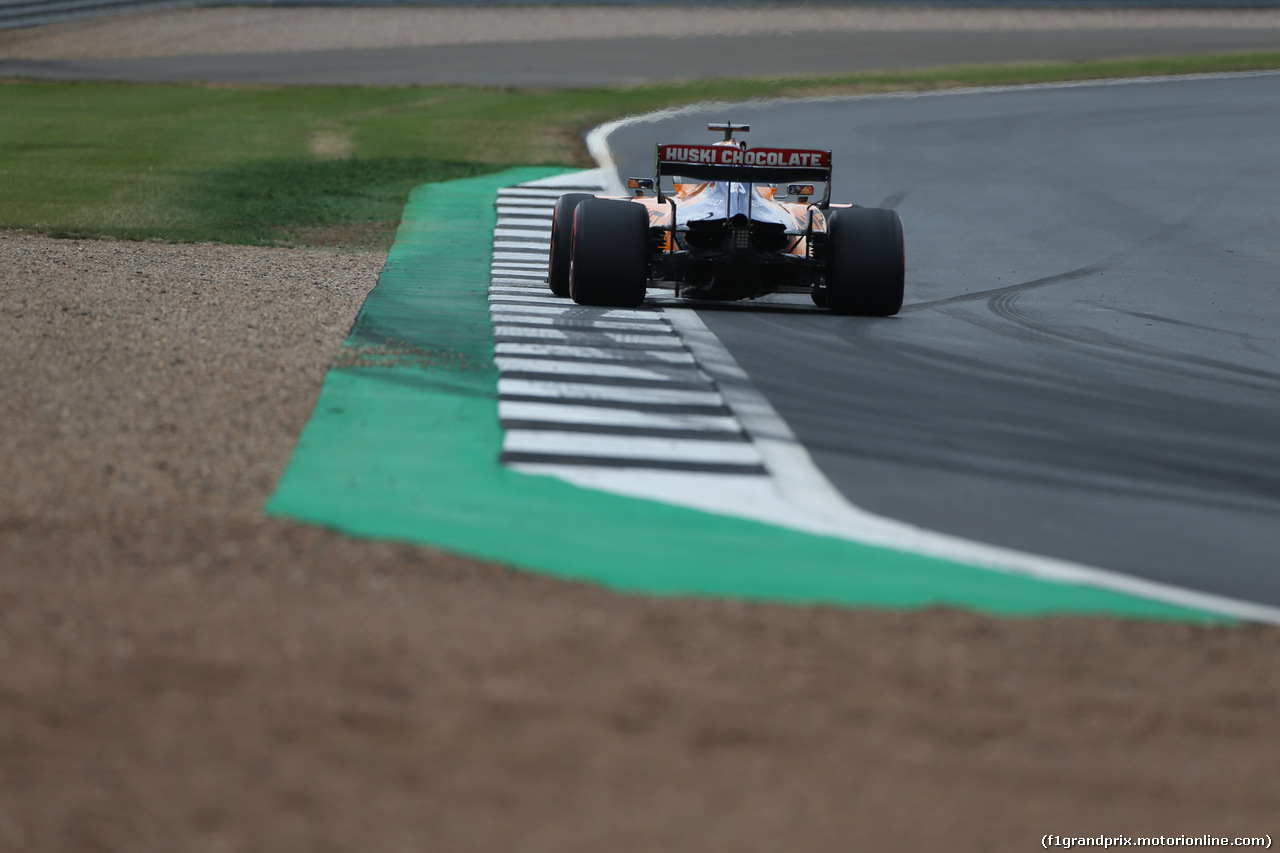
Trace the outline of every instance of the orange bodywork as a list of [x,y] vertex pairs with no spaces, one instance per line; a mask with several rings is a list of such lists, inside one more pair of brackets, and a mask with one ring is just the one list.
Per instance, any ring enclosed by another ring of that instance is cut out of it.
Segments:
[[[793,221],[792,227],[798,230],[805,230],[812,210],[814,232],[826,232],[827,218],[820,208],[805,202],[774,202],[777,187],[757,186],[759,194],[786,211]],[[646,207],[648,213],[650,227],[670,229],[672,209],[668,202],[660,202],[655,196],[637,196],[628,200]],[[698,196],[714,185],[710,182],[695,183],[676,183],[674,197],[676,205],[696,201]],[[788,248],[787,253],[805,257],[808,253],[807,239],[800,237]],[[674,250],[672,231],[667,230],[662,245],[663,252]],[[848,205],[830,205],[835,208]]]

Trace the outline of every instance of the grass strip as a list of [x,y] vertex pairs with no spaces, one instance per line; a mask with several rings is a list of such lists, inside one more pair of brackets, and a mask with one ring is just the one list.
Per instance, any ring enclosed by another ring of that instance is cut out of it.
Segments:
[[1280,68],[1280,51],[1074,63],[1014,64],[779,78],[729,78],[629,87],[553,91],[465,87],[259,87],[7,81],[0,85],[0,226],[60,235],[279,245],[328,245],[387,248],[411,187],[496,171],[514,164],[590,166],[580,136],[586,128],[624,115],[702,101],[737,101],[768,97],[833,95]]
[[497,380],[487,296],[495,195],[499,187],[543,176],[549,170],[517,169],[493,175],[418,188],[411,196],[382,276],[364,305],[346,345],[346,356],[327,376],[315,409],[266,512],[324,525],[352,535],[417,542],[550,575],[657,595],[700,595],[776,601],[904,608],[951,605],[999,614],[1086,613],[1215,622],[1210,614],[1084,586],[1053,583],[669,505],[583,489],[552,478],[519,473],[499,465],[502,435],[497,415]]

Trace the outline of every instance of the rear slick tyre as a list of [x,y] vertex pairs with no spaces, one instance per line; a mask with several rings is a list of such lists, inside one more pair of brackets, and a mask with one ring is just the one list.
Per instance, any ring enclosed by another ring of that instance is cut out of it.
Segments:
[[548,270],[548,281],[551,292],[557,297],[568,297],[571,238],[574,212],[579,203],[594,196],[584,193],[569,193],[559,197],[555,203],[552,220],[551,243]]
[[571,237],[570,294],[574,302],[583,305],[610,307],[634,307],[640,305],[645,297],[648,274],[648,215],[645,208],[632,202],[591,198],[581,202],[576,206]]
[[901,220],[895,211],[875,208],[849,208],[832,213],[828,234],[827,303],[832,313],[845,315],[888,316],[897,314],[901,308],[904,296],[905,258],[904,232]]

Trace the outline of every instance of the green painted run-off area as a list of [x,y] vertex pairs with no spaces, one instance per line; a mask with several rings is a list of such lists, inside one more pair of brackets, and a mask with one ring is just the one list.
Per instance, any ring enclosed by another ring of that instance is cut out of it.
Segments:
[[627,591],[877,607],[960,606],[997,614],[1099,613],[1158,618],[1210,620],[1210,614],[1089,587],[1059,584],[663,504],[579,488],[553,478],[519,473],[499,465],[502,434],[497,411],[497,376],[487,298],[495,197],[498,188],[554,174],[555,170],[532,168],[420,187],[412,193],[385,269],[357,319],[338,366],[328,372],[318,403],[266,512],[334,528],[356,536],[421,543],[558,577],[588,581]]

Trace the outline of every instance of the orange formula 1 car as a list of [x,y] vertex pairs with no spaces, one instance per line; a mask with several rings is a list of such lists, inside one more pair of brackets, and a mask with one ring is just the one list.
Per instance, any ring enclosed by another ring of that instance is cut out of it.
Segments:
[[[896,211],[830,203],[831,152],[795,149],[750,149],[732,134],[749,130],[748,125],[710,124],[707,129],[724,133],[724,140],[710,145],[657,145],[655,178],[630,178],[631,199],[574,193],[559,198],[554,210],[548,280],[552,293],[584,305],[624,307],[640,305],[649,287],[674,289],[676,297],[709,300],[741,300],[772,293],[810,293],[814,302],[838,314],[886,316],[898,313],[903,302],[905,258],[902,222]],[[822,196],[815,202],[817,184],[822,184]]]

